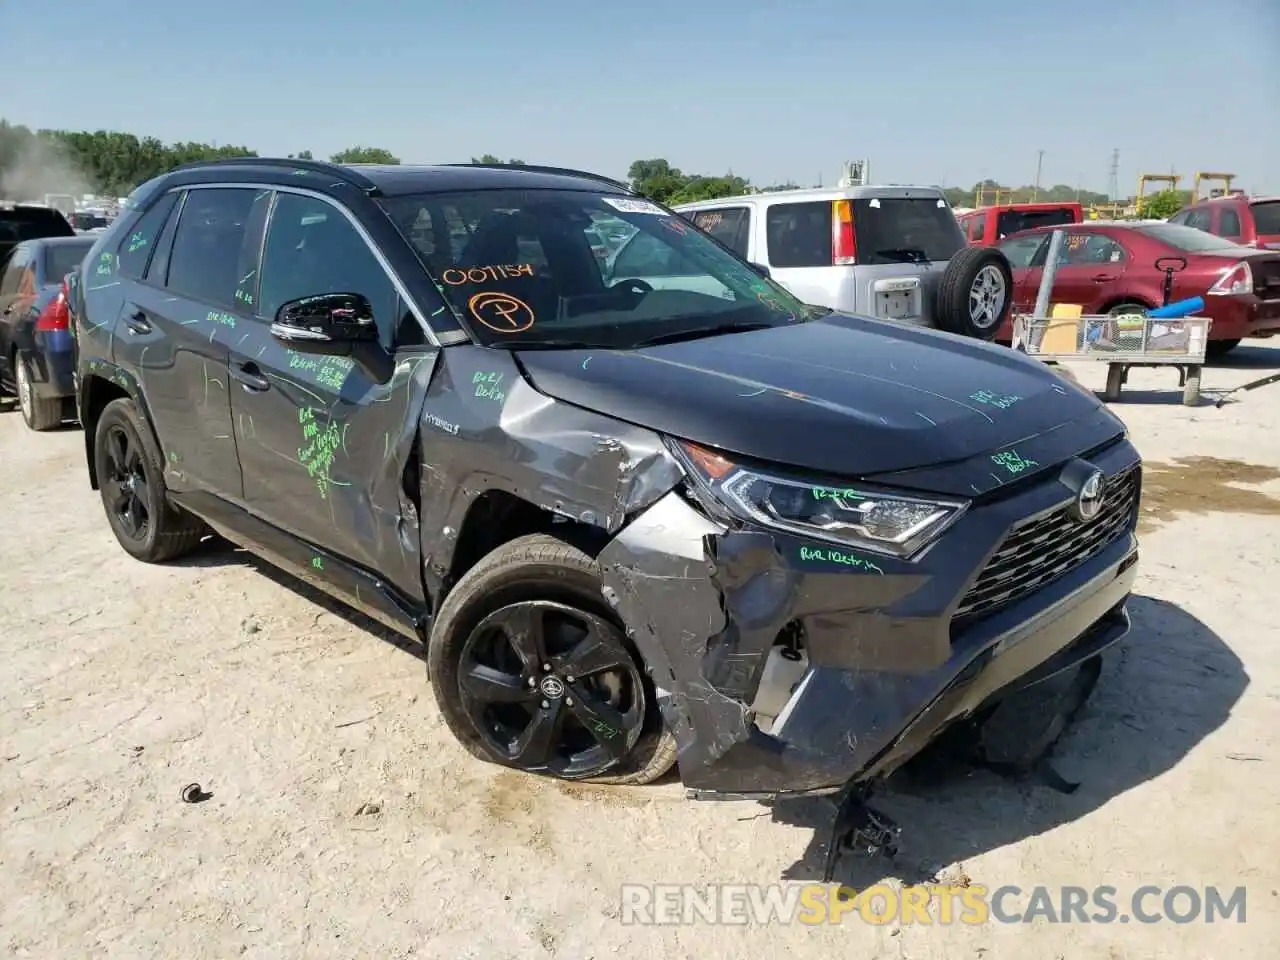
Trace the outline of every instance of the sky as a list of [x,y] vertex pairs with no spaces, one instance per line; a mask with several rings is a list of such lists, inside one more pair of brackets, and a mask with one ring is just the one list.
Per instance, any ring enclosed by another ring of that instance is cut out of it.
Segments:
[[968,186],[986,177],[1011,185],[1033,184],[1042,150],[1041,182],[1108,192],[1112,151],[1119,149],[1119,192],[1132,195],[1139,173],[1182,173],[1187,188],[1196,170],[1234,172],[1251,193],[1280,191],[1280,0],[1071,0],[1067,2],[940,0],[654,0],[637,5],[565,0],[460,2],[369,0],[224,0],[203,4],[156,0],[62,0],[36,5],[0,0],[0,57],[9,79],[0,91],[0,117],[32,127],[124,131],[161,138],[244,145],[270,156],[310,150],[319,158],[353,145],[385,147],[406,162],[454,162],[486,153],[624,177],[632,160],[662,157],[686,173],[739,174],[758,184],[835,182],[844,160],[868,159],[873,181]]

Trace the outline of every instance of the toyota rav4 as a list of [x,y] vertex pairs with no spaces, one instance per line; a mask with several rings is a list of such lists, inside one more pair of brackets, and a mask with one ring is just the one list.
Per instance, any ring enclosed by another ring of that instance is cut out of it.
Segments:
[[[1129,630],[1126,602],[1136,573],[1140,460],[1121,423],[1093,397],[1023,354],[959,336],[808,307],[691,223],[608,179],[554,168],[359,166],[251,158],[184,166],[144,185],[90,253],[74,293],[78,388],[90,480],[122,549],[143,562],[176,559],[213,530],[424,644],[433,693],[450,730],[474,756],[528,772],[617,783],[648,783],[674,766],[696,797],[828,793],[878,781],[947,727],[1020,688],[1095,659]],[[611,282],[595,236],[645,234],[678,269],[660,290],[635,277]]]

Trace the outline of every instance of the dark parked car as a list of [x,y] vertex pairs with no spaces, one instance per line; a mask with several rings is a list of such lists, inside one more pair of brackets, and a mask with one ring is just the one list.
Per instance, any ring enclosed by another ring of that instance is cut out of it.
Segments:
[[69,318],[65,277],[76,269],[93,244],[92,237],[71,237],[24,241],[15,247],[0,277],[0,383],[18,395],[21,412],[28,427],[40,431],[58,427],[68,415],[74,415],[74,357]]
[[[251,158],[191,165],[147,183],[91,252],[77,296],[80,396],[90,479],[122,548],[144,562],[166,561],[194,549],[209,527],[425,644],[430,681],[448,726],[474,756],[527,771],[620,783],[652,782],[678,761],[682,781],[700,797],[842,791],[858,796],[952,722],[1018,687],[1094,659],[1130,629],[1125,603],[1134,580],[1140,461],[1119,420],[1091,396],[1024,355],[966,338],[808,308],[680,217],[603,178],[550,168],[356,166]],[[693,267],[687,287],[606,282],[588,232],[642,230]]]
[[49,237],[76,236],[75,230],[62,213],[57,208],[36,204],[13,203],[0,200],[0,268],[5,264],[14,248],[23,241]]

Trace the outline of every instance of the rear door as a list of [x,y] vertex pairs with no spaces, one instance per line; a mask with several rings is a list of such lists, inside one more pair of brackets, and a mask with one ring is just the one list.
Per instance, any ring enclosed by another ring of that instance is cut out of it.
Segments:
[[0,375],[0,379],[9,389],[13,389],[15,379],[10,360],[17,320],[21,312],[18,305],[30,274],[30,245],[20,244],[14,247],[0,277]]
[[1280,199],[1251,202],[1249,208],[1253,220],[1257,247],[1267,249],[1280,249]]
[[[192,187],[180,198],[176,193],[161,199],[120,242],[117,270],[126,276],[146,260],[147,251],[154,248],[141,281],[127,283],[115,332],[113,360],[120,366],[137,374],[167,460],[169,486],[177,492],[202,491],[236,502],[242,498],[243,490],[232,420],[228,363],[230,351],[245,335],[244,326],[253,311],[244,301],[245,283],[253,282],[269,191],[246,187]],[[155,232],[168,217],[157,240]]]

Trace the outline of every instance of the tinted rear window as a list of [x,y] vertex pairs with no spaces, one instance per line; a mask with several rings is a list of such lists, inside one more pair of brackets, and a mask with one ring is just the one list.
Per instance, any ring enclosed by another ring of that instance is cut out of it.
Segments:
[[0,209],[0,242],[17,242],[54,236],[73,236],[74,231],[63,215],[58,211],[50,208],[30,207],[19,207],[12,209]]
[[1169,223],[1145,224],[1134,229],[1158,241],[1181,251],[1192,253],[1219,251],[1243,250],[1238,244],[1193,227]]
[[76,269],[92,246],[92,242],[69,244],[51,244],[45,247],[44,275],[46,283],[60,283],[65,275]]
[[854,200],[853,215],[858,263],[871,265],[923,261],[947,261],[966,245],[965,238],[953,213],[946,203],[935,198],[876,198]]
[[997,231],[1001,239],[1012,234],[1037,227],[1066,225],[1076,222],[1074,211],[1070,207],[1050,210],[1030,211],[1007,210],[1000,213],[997,220]]
[[797,203],[777,203],[769,206],[766,215],[767,254],[771,266],[782,268],[832,266],[832,201],[811,201]]
[[1275,235],[1280,234],[1280,200],[1251,204],[1251,211],[1254,217],[1256,233],[1260,235]]

